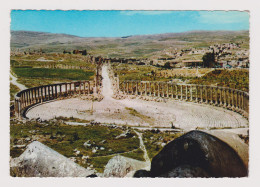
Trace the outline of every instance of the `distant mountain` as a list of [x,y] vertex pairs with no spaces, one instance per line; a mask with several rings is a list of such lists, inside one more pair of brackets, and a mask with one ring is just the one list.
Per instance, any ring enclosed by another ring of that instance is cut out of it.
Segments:
[[82,37],[65,34],[56,34],[44,32],[22,31],[11,31],[11,48],[18,48],[22,50],[35,49],[42,49],[48,52],[62,52],[63,50],[86,49],[92,54],[103,55],[111,57],[147,57],[152,56],[165,49],[172,48],[199,47],[205,47],[214,43],[229,42],[243,42],[248,45],[249,41],[249,31],[194,31],[179,33],[171,33],[148,35],[122,36],[123,37]]

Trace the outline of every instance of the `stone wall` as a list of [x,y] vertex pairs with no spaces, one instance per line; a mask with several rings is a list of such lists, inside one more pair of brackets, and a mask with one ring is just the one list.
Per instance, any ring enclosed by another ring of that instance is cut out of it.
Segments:
[[240,90],[223,87],[211,86],[204,85],[184,84],[180,84],[165,82],[141,81],[133,81],[127,80],[119,83],[119,88],[122,93],[126,95],[135,95],[155,97],[170,98],[178,100],[188,101],[193,102],[209,104],[213,105],[218,106],[232,110],[241,114],[248,119],[249,109],[249,94]]

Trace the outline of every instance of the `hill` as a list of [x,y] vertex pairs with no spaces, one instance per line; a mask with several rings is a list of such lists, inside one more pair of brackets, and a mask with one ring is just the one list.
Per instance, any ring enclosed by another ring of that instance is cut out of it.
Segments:
[[193,47],[198,48],[207,47],[215,43],[219,43],[238,42],[243,43],[241,48],[249,49],[249,31],[195,31],[179,33],[170,33],[150,35],[141,35],[117,37],[110,38],[106,37],[82,37],[65,34],[56,34],[43,32],[21,31],[11,31],[11,48],[13,49],[18,48],[22,50],[37,50],[42,49],[46,52],[61,52],[64,50],[83,49],[87,49],[91,54],[111,57],[140,58],[144,58],[156,56],[162,57],[164,56],[160,53],[165,50],[170,50]]

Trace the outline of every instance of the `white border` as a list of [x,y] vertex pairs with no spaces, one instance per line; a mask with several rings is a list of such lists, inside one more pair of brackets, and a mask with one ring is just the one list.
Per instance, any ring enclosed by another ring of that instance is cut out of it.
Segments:
[[[0,183],[3,186],[56,186],[74,186],[78,185],[87,186],[113,186],[117,185],[124,186],[177,186],[181,185],[190,186],[250,186],[259,186],[260,169],[259,144],[260,122],[259,118],[260,114],[258,111],[260,105],[258,97],[260,97],[259,81],[260,67],[260,60],[259,56],[260,50],[260,25],[260,1],[256,0],[188,0],[175,1],[171,0],[116,0],[97,0],[93,1],[87,0],[46,0],[42,1],[30,0],[9,0],[1,2],[0,12],[1,26],[0,24],[1,40],[1,86],[2,90],[0,98],[1,113],[0,132],[1,144],[0,163]],[[250,102],[250,169],[249,178],[231,179],[224,178],[220,179],[130,179],[96,179],[74,178],[10,178],[9,173],[9,111],[7,110],[9,106],[9,62],[10,46],[9,42],[10,32],[10,9],[44,9],[83,10],[90,9],[101,10],[103,9],[108,10],[112,9],[117,10],[204,10],[250,10]]]

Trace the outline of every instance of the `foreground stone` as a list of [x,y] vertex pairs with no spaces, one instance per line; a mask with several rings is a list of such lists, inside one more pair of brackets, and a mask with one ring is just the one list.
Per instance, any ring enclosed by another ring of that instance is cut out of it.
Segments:
[[118,178],[125,177],[132,177],[136,171],[141,169],[149,167],[149,163],[140,161],[133,159],[121,156],[118,155],[109,160],[109,161],[106,166],[104,172],[103,177],[120,177]]
[[28,145],[25,151],[17,158],[12,159],[10,165],[11,169],[10,170],[14,172],[17,176],[32,177],[85,177],[94,175],[96,173],[92,170],[86,169],[80,166],[69,159],[50,148],[37,141],[35,141]]
[[[176,139],[165,146],[152,160],[151,166],[151,170],[146,172],[142,170],[135,173],[133,177],[244,177],[248,175],[248,171],[246,165],[240,157],[238,153],[229,145],[218,138],[207,133],[199,131],[190,131],[190,132]],[[243,151],[248,152],[248,148]],[[237,145],[238,144],[242,143],[236,141]]]

